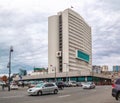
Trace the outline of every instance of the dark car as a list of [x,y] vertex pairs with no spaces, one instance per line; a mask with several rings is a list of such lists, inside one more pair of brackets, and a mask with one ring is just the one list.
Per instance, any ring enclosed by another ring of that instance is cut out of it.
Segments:
[[116,80],[114,84],[112,84],[112,96],[116,98],[116,100],[119,100],[120,102],[120,78]]
[[63,81],[59,81],[55,83],[57,84],[55,85],[57,85],[59,89],[64,89],[64,87],[65,85]]

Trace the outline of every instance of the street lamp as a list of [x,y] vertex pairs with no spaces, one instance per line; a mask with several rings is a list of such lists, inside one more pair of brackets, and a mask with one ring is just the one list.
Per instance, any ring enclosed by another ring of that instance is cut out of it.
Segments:
[[13,47],[11,45],[9,53],[9,59],[8,66],[7,66],[9,69],[9,76],[8,87],[8,91],[10,91],[10,81],[11,69],[11,54],[13,51]]

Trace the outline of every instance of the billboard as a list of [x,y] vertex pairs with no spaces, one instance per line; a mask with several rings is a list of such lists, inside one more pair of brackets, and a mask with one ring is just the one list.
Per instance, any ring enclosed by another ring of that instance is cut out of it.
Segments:
[[76,58],[79,59],[80,59],[86,62],[89,62],[90,57],[89,56],[89,55],[79,50],[76,50]]

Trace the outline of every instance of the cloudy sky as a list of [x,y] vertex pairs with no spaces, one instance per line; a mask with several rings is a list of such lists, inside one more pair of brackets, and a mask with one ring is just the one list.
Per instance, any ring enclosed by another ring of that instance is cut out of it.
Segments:
[[34,66],[37,67],[47,67],[48,63],[48,18],[49,16],[57,14],[57,12],[62,11],[67,8],[74,7],[73,10],[74,10],[79,13],[92,28],[92,39],[93,65],[109,65],[110,69],[112,65],[120,65],[120,10],[120,0],[0,0],[0,74],[8,74],[8,70],[7,66],[9,58],[9,52],[10,46],[13,46],[14,51],[12,54],[12,73],[17,73],[21,67],[22,69],[32,70]]

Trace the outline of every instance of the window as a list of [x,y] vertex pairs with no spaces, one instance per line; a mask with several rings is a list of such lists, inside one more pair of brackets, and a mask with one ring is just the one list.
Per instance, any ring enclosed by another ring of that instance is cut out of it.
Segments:
[[49,87],[49,84],[45,84],[45,87]]
[[50,87],[54,86],[54,84],[45,84],[45,87]]

